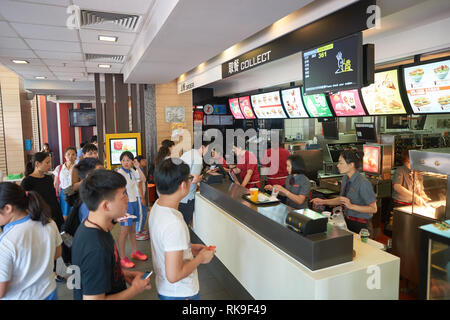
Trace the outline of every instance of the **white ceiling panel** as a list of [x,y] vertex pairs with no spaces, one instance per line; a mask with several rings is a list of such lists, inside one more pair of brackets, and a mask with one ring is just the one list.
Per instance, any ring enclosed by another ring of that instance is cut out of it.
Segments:
[[88,77],[86,76],[79,76],[63,75],[59,75],[56,77],[60,80],[70,80],[75,79],[77,81],[87,81],[88,79]]
[[105,42],[98,40],[99,35],[108,36],[115,36],[119,39],[113,44],[121,46],[123,45],[127,46],[131,46],[136,38],[136,34],[134,33],[113,32],[107,31],[90,30],[84,29],[80,29],[80,38],[83,43],[88,43],[105,44]]
[[66,26],[66,21],[69,16],[66,12],[66,8],[57,6],[37,4],[25,2],[2,0],[0,7],[0,13],[8,22],[19,22],[23,23],[47,25],[60,26]]
[[83,48],[84,53],[106,54],[117,55],[127,55],[131,47],[127,46],[122,46],[111,44],[98,44],[88,43],[84,43],[82,44]]
[[6,21],[0,21],[0,36],[12,37],[16,37],[17,35],[15,31],[10,27]]
[[112,68],[122,68],[123,66],[123,64],[115,63],[111,63],[93,62],[86,62],[85,64],[87,68],[97,68],[99,64],[107,64],[111,65]]
[[67,60],[49,59],[42,59],[42,60],[45,64],[49,66],[64,67],[84,67],[85,63],[84,61],[75,61]]
[[[26,66],[45,66],[45,64],[41,61],[43,60],[31,58],[27,58],[26,60],[30,63]],[[14,66],[18,65],[12,62],[12,58],[0,57],[0,63],[6,66],[12,65],[10,66]]]
[[62,27],[48,26],[27,24],[17,23],[11,23],[11,25],[19,34],[22,38],[33,39],[52,40],[71,41],[78,42],[77,30],[72,30],[66,27]]
[[35,54],[34,54],[32,50],[14,49],[6,49],[0,48],[0,56],[6,57],[17,58],[25,58],[23,59],[30,58],[37,58]]
[[8,37],[0,37],[0,48],[15,49],[29,49],[29,48],[22,39],[18,38]]
[[78,52],[76,53],[82,52],[80,48],[79,43],[74,42],[58,41],[44,40],[28,39],[24,39],[33,50],[59,51],[66,52]]
[[51,66],[47,67],[52,71],[57,72],[63,72],[68,73],[73,72],[77,73],[78,72],[85,72],[85,67],[73,67],[55,66]]
[[81,9],[86,9],[91,10],[111,12],[117,13],[128,14],[136,14],[141,15],[146,14],[148,10],[151,6],[155,0],[108,0],[106,6],[104,0],[73,0],[73,4],[80,6]]
[[13,65],[8,66],[18,72],[25,72],[23,73],[40,71],[51,73],[49,69],[45,66],[32,66],[26,65],[17,64]]
[[64,52],[47,51],[41,50],[35,50],[36,56],[37,54],[40,58],[47,59],[62,59],[66,60],[83,61],[84,59],[82,53]]
[[16,0],[14,1],[21,2],[29,2],[41,4],[46,4],[51,5],[62,6],[66,7],[70,5],[70,1],[68,0]]

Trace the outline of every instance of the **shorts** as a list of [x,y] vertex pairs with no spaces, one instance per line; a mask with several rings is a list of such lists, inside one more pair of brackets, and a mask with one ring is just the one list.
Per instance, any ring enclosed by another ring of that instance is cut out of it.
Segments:
[[138,197],[138,201],[133,202],[129,202],[128,205],[127,213],[130,215],[133,215],[137,217],[135,218],[129,219],[125,221],[121,222],[120,221],[120,226],[128,226],[126,227],[132,226],[132,224],[137,222],[139,220],[141,207],[140,199]]
[[70,213],[73,207],[69,206],[69,205],[66,201],[66,197],[63,189],[61,189],[59,195],[59,201],[62,213],[64,217],[67,217]]

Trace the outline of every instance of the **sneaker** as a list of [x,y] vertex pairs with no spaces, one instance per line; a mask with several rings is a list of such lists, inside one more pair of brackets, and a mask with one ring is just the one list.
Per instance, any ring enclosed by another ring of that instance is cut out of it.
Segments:
[[146,261],[148,259],[147,255],[144,254],[138,250],[139,251],[135,251],[137,252],[131,254],[131,256],[134,260],[135,259],[142,261]]
[[134,266],[136,265],[127,258],[129,257],[124,257],[126,258],[121,259],[120,263],[123,268],[128,268],[126,269],[133,268],[136,267]]
[[148,235],[149,235],[149,230],[143,230],[141,233]]
[[137,233],[136,236],[136,240],[141,241],[148,240],[149,238],[149,236],[143,233]]

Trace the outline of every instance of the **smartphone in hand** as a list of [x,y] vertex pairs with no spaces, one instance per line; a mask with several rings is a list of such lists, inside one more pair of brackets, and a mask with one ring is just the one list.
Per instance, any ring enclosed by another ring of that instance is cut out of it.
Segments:
[[149,271],[151,272],[146,272],[142,277],[142,279],[146,280],[147,279],[152,275],[153,271]]

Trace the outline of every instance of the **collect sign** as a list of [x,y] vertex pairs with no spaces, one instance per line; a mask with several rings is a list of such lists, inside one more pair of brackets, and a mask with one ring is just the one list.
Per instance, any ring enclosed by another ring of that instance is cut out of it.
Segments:
[[360,88],[362,85],[362,75],[363,71],[362,64],[362,55],[363,51],[362,42],[362,33],[356,34],[303,52],[303,70],[304,88],[306,94],[312,94],[323,93],[333,91],[340,91]]

